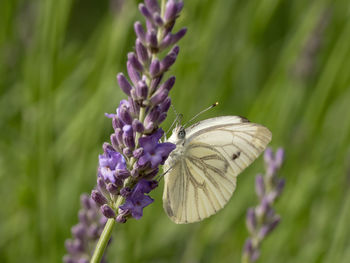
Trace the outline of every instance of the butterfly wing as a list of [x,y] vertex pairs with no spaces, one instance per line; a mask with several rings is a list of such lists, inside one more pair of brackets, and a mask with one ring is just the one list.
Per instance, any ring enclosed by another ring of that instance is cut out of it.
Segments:
[[240,173],[257,158],[271,140],[271,132],[264,126],[250,122],[246,119],[234,116],[225,116],[206,120],[193,125],[186,130],[186,140],[182,150],[181,154],[175,154],[174,160],[168,160],[172,167],[165,167],[171,170],[165,176],[165,186],[163,196],[163,205],[166,212],[171,219],[176,223],[190,223],[199,221],[212,215],[224,207],[234,192],[236,185],[236,177]]

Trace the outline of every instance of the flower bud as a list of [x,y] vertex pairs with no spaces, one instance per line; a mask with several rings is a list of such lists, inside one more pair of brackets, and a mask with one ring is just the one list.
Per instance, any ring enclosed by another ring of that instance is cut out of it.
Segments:
[[152,132],[153,132],[153,131],[155,128],[155,124],[152,122],[148,122],[147,124],[146,122],[145,129],[145,133],[148,134]]
[[157,107],[154,107],[151,111],[146,117],[144,122],[147,124],[147,123],[151,122],[155,122],[157,121],[160,114],[160,111],[159,106],[155,106]]
[[137,119],[134,119],[132,125],[133,130],[137,132],[142,133],[144,131],[144,127],[142,123]]
[[140,99],[145,100],[147,98],[148,92],[148,88],[145,82],[146,81],[139,81],[137,86],[136,87],[136,96]]
[[144,151],[143,148],[139,148],[133,151],[133,156],[138,159],[141,157]]
[[99,191],[95,190],[93,190],[91,194],[91,198],[95,201],[98,206],[101,206],[107,203],[108,203],[108,201]]
[[143,28],[141,23],[137,21],[138,22],[135,22],[134,26],[135,34],[137,35],[138,39],[140,39],[144,44],[146,41],[146,33]]
[[146,35],[146,39],[150,46],[153,50],[156,49],[157,49],[158,43],[156,31],[153,30],[149,32]]
[[122,128],[124,124],[123,123],[120,119],[121,118],[119,118],[115,115],[112,120],[113,129]]
[[88,231],[88,235],[92,237],[97,239],[99,237],[100,233],[99,229],[96,223],[94,223],[90,225]]
[[116,216],[115,212],[114,211],[111,207],[106,204],[101,207],[101,211],[104,216],[108,218],[115,218]]
[[127,147],[123,149],[123,153],[125,156],[130,157],[132,156],[132,148]]
[[160,83],[163,77],[163,74],[161,74],[157,77],[156,77],[151,80],[150,89],[149,93],[151,94],[155,93],[153,92],[156,91],[158,86]]
[[157,121],[158,124],[162,123],[166,118],[167,117],[167,113],[164,112],[160,114]]
[[91,200],[89,196],[85,194],[83,195],[82,195],[80,199],[81,205],[84,209],[89,210],[87,209],[91,209],[91,205],[90,200]]
[[127,197],[131,194],[132,190],[128,187],[125,187],[120,190],[120,195],[126,198]]
[[129,125],[131,125],[132,121],[132,117],[127,107],[123,106],[122,104],[119,108],[120,110],[119,112],[121,120],[125,123]]
[[256,216],[260,219],[262,219],[268,212],[270,210],[270,206],[269,201],[267,197],[264,197],[261,202],[261,204],[257,207],[255,213],[256,211]]
[[125,179],[129,177],[130,176],[130,172],[127,170],[119,169],[114,170],[116,171],[116,174],[117,178],[124,180]]
[[146,48],[139,39],[136,39],[136,42],[135,47],[136,53],[138,57],[141,61],[143,64],[147,64],[149,59],[148,52]]
[[172,76],[162,84],[159,89],[161,90],[165,90],[169,92],[171,90],[175,83],[176,78],[174,77],[176,76]]
[[164,24],[164,22],[159,13],[154,13],[153,18],[154,22],[157,26],[162,27]]
[[112,145],[117,151],[121,151],[122,147],[123,146],[118,144],[120,143],[118,141],[115,133],[113,133],[112,135],[111,133],[110,140]]
[[250,239],[246,240],[244,247],[244,252],[249,255],[251,255],[253,251],[253,246],[252,241],[253,240]]
[[284,179],[280,179],[280,181],[279,179],[276,187],[277,196],[279,196],[282,192],[284,188],[285,184],[285,180]]
[[134,85],[135,86],[137,85],[138,81],[142,80],[141,79],[141,77],[139,73],[135,68],[130,62],[129,60],[127,63],[127,68],[128,74],[130,78]]
[[151,13],[145,5],[141,3],[140,5],[139,3],[139,11],[140,11],[142,15],[144,15],[147,20],[152,21],[153,21],[153,18]]
[[147,8],[153,13],[158,12],[159,14],[160,10],[160,7],[157,0],[146,0],[144,1]]
[[168,33],[163,39],[160,44],[160,49],[162,49],[162,50],[170,46],[173,41],[172,42],[173,36],[171,33]]
[[86,234],[85,227],[80,223],[72,227],[71,231],[73,236],[76,238],[81,239],[83,239]]
[[86,225],[87,224],[89,223],[88,219],[86,215],[86,213],[82,208],[78,213],[78,215],[79,221]]
[[187,32],[187,28],[184,28],[180,29],[177,33],[173,34],[171,38],[171,43],[169,44],[174,44],[176,43],[184,37]]
[[[129,97],[128,99],[129,105],[129,110],[130,114],[134,117],[138,116],[139,107],[136,102],[131,98],[133,97]],[[135,91],[134,88],[133,91]]]
[[124,145],[123,139],[122,138],[123,132],[122,130],[118,128],[118,129],[115,130],[115,137],[119,147],[122,148]]
[[150,67],[150,73],[152,77],[153,77],[157,76],[160,72],[160,63],[158,59],[153,59],[155,60],[152,60]]
[[160,105],[159,104],[161,112],[166,113],[169,109],[171,105],[171,100],[168,96]]
[[249,231],[252,234],[256,231],[257,223],[255,212],[253,208],[249,208],[247,212],[246,220],[246,224]]
[[175,62],[177,57],[177,54],[173,52],[169,52],[171,53],[168,53],[160,63],[160,70],[163,72],[167,71]]
[[272,150],[271,148],[267,148],[264,153],[264,161],[266,165],[268,165],[272,162],[273,162],[274,157],[273,154]]
[[102,179],[104,178],[99,177],[97,180],[97,185],[99,190],[103,193],[106,191],[106,185],[104,180]]
[[138,169],[134,169],[136,168],[132,169],[131,174],[132,177],[135,178],[139,177],[140,173],[139,173]]
[[117,222],[120,223],[126,223],[127,220],[126,219],[123,215],[118,215],[116,219]]
[[260,174],[256,176],[255,185],[255,189],[257,194],[260,199],[265,195],[265,187],[264,180],[261,174]]
[[[107,186],[107,188],[108,192],[112,194],[113,195],[117,195],[119,193],[119,189],[117,185],[118,184],[110,183]],[[120,180],[117,181],[120,182],[122,185],[122,181]]]
[[136,70],[141,72],[143,71],[143,67],[142,65],[136,56],[135,53],[131,52],[129,52],[128,55],[128,60],[130,63],[135,69]]
[[178,14],[179,14],[183,8],[184,4],[184,2],[182,1],[178,1],[176,4],[177,15]]
[[168,95],[168,91],[166,90],[160,90],[160,91],[156,93],[151,97],[150,101],[152,105],[157,105],[164,101],[167,97]]
[[68,255],[64,255],[63,260],[64,263],[75,263],[75,261],[72,257]]
[[175,45],[171,50],[170,53],[175,53],[177,56],[179,54],[180,50],[179,46]]
[[272,232],[279,223],[280,221],[280,217],[276,215],[272,222],[262,226],[258,234],[259,241],[265,238],[268,234]]
[[280,168],[282,165],[284,158],[284,150],[281,148],[280,148],[276,151],[275,158],[275,162],[277,167]]
[[123,74],[124,73],[119,73],[117,76],[117,80],[119,85],[122,90],[126,95],[130,96],[130,92],[132,88],[132,87],[128,81]]
[[170,21],[174,20],[176,16],[177,12],[177,6],[175,1],[173,0],[169,0],[168,2],[167,0],[165,11],[164,18],[167,22]]

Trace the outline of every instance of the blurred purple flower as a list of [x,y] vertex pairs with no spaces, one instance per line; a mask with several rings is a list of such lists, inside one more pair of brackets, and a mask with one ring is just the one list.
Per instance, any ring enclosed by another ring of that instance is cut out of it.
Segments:
[[[63,257],[63,261],[66,263],[85,262],[89,262],[91,254],[92,254],[91,247],[94,247],[100,235],[107,220],[99,211],[99,208],[93,200],[86,194],[81,194],[81,206],[82,208],[79,212],[79,222],[77,225],[73,226],[71,230],[73,238],[66,240],[65,245],[68,254]],[[102,258],[102,263],[107,261]]]
[[258,174],[256,177],[255,188],[260,203],[254,208],[249,208],[247,212],[246,221],[247,228],[250,236],[246,241],[243,251],[242,260],[243,263],[255,262],[260,257],[260,247],[263,240],[273,231],[280,221],[280,216],[276,215],[272,207],[277,198],[281,195],[285,183],[284,179],[279,178],[277,174],[283,163],[284,157],[284,151],[281,147],[274,154],[271,148],[267,148],[264,154],[264,158],[266,170],[265,175]]

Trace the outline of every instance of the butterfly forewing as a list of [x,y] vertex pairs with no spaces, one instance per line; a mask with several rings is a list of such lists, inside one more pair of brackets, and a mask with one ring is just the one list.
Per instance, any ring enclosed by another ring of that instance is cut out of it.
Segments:
[[[226,116],[206,120],[193,125],[186,130],[187,135],[184,145],[178,146],[174,154],[170,156],[165,168],[166,170],[170,168],[170,172],[165,176],[165,185],[163,197],[163,203],[165,211],[172,220],[177,223],[189,223],[199,221],[212,215],[225,206],[235,190],[237,175],[241,172],[259,156],[271,139],[271,132],[266,128],[260,125],[248,122],[246,119],[234,116]],[[168,162],[172,164],[172,167],[167,167]],[[180,151],[183,154],[179,155],[176,151]]]

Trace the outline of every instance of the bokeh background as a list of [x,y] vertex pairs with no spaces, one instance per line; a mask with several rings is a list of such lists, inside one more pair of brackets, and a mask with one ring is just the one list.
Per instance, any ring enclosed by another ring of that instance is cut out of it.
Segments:
[[[263,244],[260,262],[350,262],[350,30],[350,6],[348,0],[329,1],[279,0],[187,0],[177,27],[188,26],[188,33],[180,43],[181,53],[171,71],[178,79],[171,93],[175,108],[188,119],[214,101],[219,101],[219,106],[203,115],[201,119],[221,115],[241,115],[270,128],[273,134],[272,148],[285,147],[286,161],[280,175],[287,179],[286,190],[275,208],[282,217],[281,225]],[[113,112],[124,96],[117,86],[115,78],[117,72],[125,71],[126,53],[132,49],[134,41],[133,22],[142,18],[137,9],[138,1],[126,1],[62,0],[58,1],[22,0],[2,0],[0,7],[0,262],[60,262],[65,252],[63,241],[71,236],[70,227],[78,222],[79,194],[91,191],[96,181],[97,157],[112,131],[110,120],[104,117],[104,112]],[[162,186],[151,193],[156,202],[146,209],[141,221],[132,220],[115,228],[112,245],[108,252],[109,262],[240,262],[241,251],[247,234],[245,227],[245,213],[247,208],[256,204],[254,189],[254,175],[264,170],[263,162],[261,157],[239,177],[237,190],[226,208],[214,216],[200,223],[185,225],[174,225],[162,210]],[[162,126],[166,129],[175,116],[170,111],[168,121]]]

